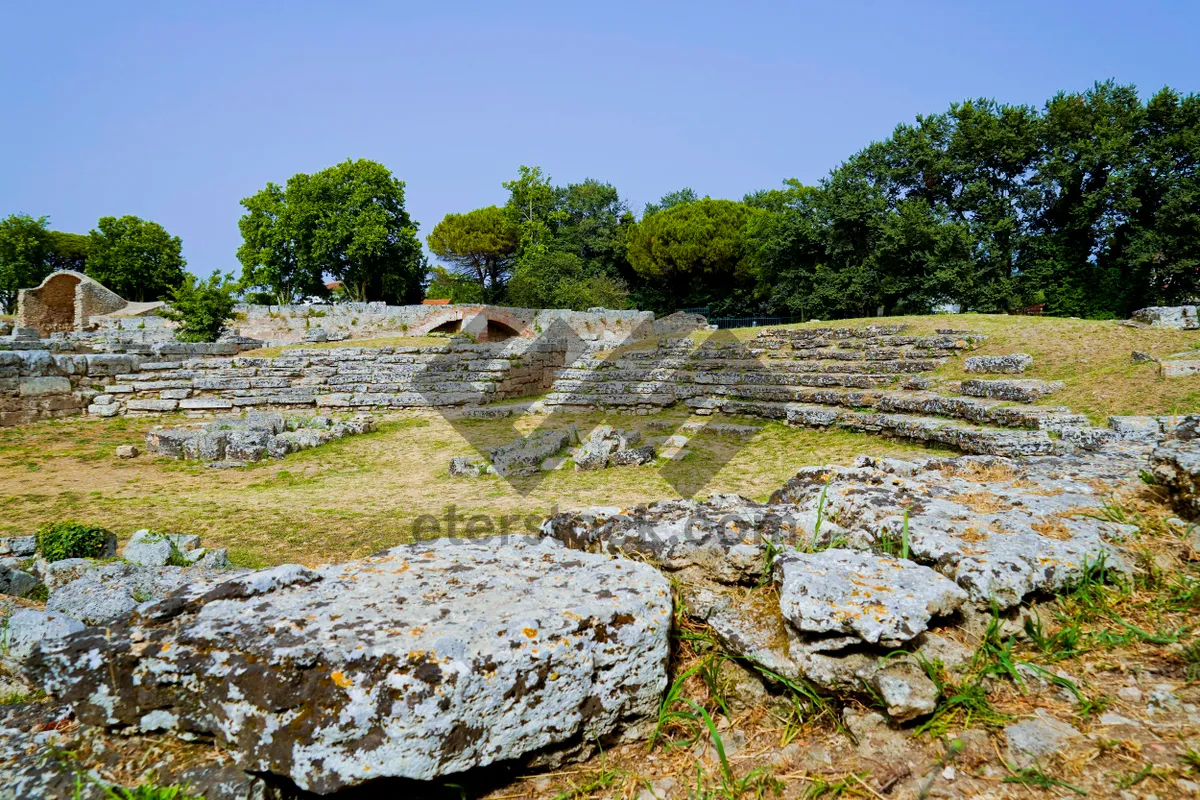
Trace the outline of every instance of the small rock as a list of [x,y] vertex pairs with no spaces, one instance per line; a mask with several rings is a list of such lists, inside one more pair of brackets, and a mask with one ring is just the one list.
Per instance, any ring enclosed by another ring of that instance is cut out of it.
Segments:
[[130,563],[148,566],[166,566],[172,559],[173,555],[186,560],[186,551],[193,550],[199,546],[200,536],[176,534],[162,534],[145,529],[134,533],[122,552],[124,559]]
[[1152,355],[1142,351],[1135,351],[1137,350],[1131,352],[1131,361],[1136,364],[1141,363],[1153,362],[1158,360]]
[[871,677],[871,683],[885,702],[888,714],[892,719],[902,723],[933,712],[937,705],[939,690],[916,661],[906,657],[891,660]]
[[1017,768],[1027,767],[1050,755],[1059,751],[1072,740],[1081,736],[1080,732],[1071,726],[1059,721],[1039,710],[1038,715],[1030,719],[1005,727],[1005,734],[1008,745],[1008,762]]
[[20,536],[14,537],[0,538],[0,556],[5,556],[26,557],[34,555],[36,551],[36,537],[32,536]]
[[850,550],[834,548],[814,553],[786,553],[775,560],[776,580],[780,587],[780,607],[785,617],[797,630],[809,633],[845,633],[857,635],[865,642],[895,647],[923,632],[932,617],[950,614],[962,606],[967,598],[967,593],[949,579],[929,568],[910,561]]
[[121,445],[116,448],[116,457],[124,459],[129,459],[136,458],[140,453],[139,449],[134,445]]
[[19,664],[25,660],[38,642],[61,638],[71,633],[81,630],[85,627],[82,623],[62,613],[41,611],[29,608],[23,608],[15,611],[5,620],[5,646],[3,650],[3,656],[8,663]]
[[1117,692],[1118,698],[1127,703],[1140,703],[1144,695],[1139,688],[1135,686],[1126,686],[1121,688]]

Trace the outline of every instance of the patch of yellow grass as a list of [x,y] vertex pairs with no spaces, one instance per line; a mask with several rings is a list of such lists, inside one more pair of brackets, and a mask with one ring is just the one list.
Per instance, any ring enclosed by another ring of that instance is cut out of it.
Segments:
[[[289,562],[316,564],[361,557],[411,540],[418,529],[424,535],[464,535],[534,532],[552,511],[599,505],[631,506],[658,500],[730,491],[763,501],[804,465],[849,463],[862,454],[901,456],[929,451],[911,445],[844,431],[821,432],[768,422],[753,438],[693,436],[684,461],[578,472],[568,468],[528,478],[451,478],[446,469],[450,458],[512,441],[540,426],[558,428],[575,423],[583,436],[602,422],[624,429],[643,427],[647,418],[620,414],[555,415],[494,420],[447,420],[437,413],[412,411],[380,416],[382,430],[240,469],[212,470],[196,464],[146,456],[128,460],[114,458],[117,444],[141,444],[147,430],[156,425],[192,424],[183,417],[54,420],[0,431],[0,534],[29,534],[46,522],[74,518],[109,527],[123,537],[140,528],[201,535],[206,546],[229,548],[241,564],[258,566]],[[682,408],[659,415],[681,424],[690,418]],[[647,437],[671,433],[645,430]]]

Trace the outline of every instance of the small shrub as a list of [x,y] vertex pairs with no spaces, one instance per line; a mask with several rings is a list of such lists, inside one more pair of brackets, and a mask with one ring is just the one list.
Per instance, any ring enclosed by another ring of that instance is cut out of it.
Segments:
[[232,277],[215,273],[205,281],[198,281],[194,275],[187,275],[183,283],[171,291],[170,307],[160,312],[165,318],[181,323],[175,333],[178,340],[192,342],[211,342],[216,341],[232,318],[236,302],[233,296],[235,285]]
[[114,535],[110,530],[97,526],[89,526],[70,521],[45,524],[36,532],[36,549],[48,561],[57,561],[69,558],[95,558],[103,556],[108,542]]

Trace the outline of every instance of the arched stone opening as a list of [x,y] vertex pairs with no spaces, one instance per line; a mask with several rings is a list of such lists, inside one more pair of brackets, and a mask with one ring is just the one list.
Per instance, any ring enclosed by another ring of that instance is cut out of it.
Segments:
[[497,342],[506,340],[520,335],[519,331],[504,322],[490,318],[487,321],[487,325],[486,342]]
[[432,334],[436,333],[451,334],[456,334],[460,332],[462,323],[462,319],[454,318],[441,323],[429,330],[428,333]]

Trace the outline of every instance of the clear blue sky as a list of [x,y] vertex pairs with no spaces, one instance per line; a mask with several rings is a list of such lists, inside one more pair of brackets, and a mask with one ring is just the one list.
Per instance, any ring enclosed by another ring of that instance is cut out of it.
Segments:
[[423,238],[443,215],[505,200],[500,182],[515,175],[519,164],[540,165],[560,184],[592,177],[613,183],[635,210],[668,191],[691,185],[699,194],[735,198],[793,176],[811,184],[868,141],[886,137],[896,124],[972,96],[1039,105],[1059,89],[1081,90],[1106,77],[1137,84],[1144,96],[1167,84],[1187,93],[1200,90],[1200,2],[962,2],[654,2],[327,2],[0,2],[0,211],[47,215],[57,229],[87,233],[101,215],[133,214],[159,222],[182,238],[190,269],[200,274],[237,268],[239,199],[272,182],[351,158],[378,159],[407,183],[407,204]]

